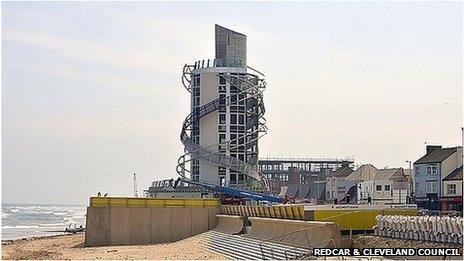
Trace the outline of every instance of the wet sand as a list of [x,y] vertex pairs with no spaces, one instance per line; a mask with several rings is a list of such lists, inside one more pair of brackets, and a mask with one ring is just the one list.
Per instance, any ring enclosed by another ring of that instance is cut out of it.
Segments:
[[74,260],[79,259],[90,260],[101,259],[105,260],[126,259],[176,260],[183,260],[187,259],[204,260],[206,259],[221,260],[227,259],[224,256],[208,251],[200,246],[198,238],[194,237],[188,238],[174,243],[149,245],[129,246],[88,247],[84,247],[84,234],[76,234],[24,240],[16,240],[6,244],[2,244],[2,259],[70,259]]

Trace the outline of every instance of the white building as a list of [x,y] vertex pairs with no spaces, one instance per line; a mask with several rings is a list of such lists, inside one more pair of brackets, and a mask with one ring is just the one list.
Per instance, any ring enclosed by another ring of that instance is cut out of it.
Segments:
[[442,209],[444,210],[461,211],[462,213],[463,207],[463,203],[462,199],[463,195],[463,165],[456,169],[448,175],[443,179],[443,185],[444,191],[442,199],[441,197],[442,205]]
[[263,75],[246,65],[246,36],[216,24],[215,31],[216,58],[209,60],[201,60],[192,65],[184,65],[183,84],[191,94],[191,113],[185,120],[182,128],[181,139],[185,147],[186,154],[180,157],[177,170],[180,175],[195,181],[201,181],[219,185],[242,185],[259,187],[257,180],[265,180],[258,170],[258,138],[265,134],[266,129],[263,123],[264,106],[262,100],[262,92],[265,87]]
[[346,177],[350,175],[353,171],[349,166],[344,166],[339,169],[328,174],[326,178],[326,202],[335,203],[346,203],[346,198],[351,187],[356,186],[356,181],[346,181]]
[[367,164],[360,167],[346,178],[345,180],[356,181],[358,188],[357,193],[358,203],[384,204],[387,203],[408,203],[409,192],[409,181],[402,168],[384,169],[379,170],[370,164]]

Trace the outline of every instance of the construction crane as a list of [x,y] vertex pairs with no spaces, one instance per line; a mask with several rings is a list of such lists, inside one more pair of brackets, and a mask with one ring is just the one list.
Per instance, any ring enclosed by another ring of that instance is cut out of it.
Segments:
[[133,177],[133,181],[134,197],[136,197],[137,199],[138,195],[137,180],[136,173],[134,173]]

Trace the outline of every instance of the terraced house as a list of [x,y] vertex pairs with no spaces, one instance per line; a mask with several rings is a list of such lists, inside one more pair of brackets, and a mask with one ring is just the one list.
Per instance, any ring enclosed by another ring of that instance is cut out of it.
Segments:
[[[421,208],[432,210],[462,210],[462,168],[463,162],[462,158],[463,154],[462,147],[441,148],[443,146],[426,146],[426,154],[414,163],[414,170],[415,182],[414,186],[415,196],[415,203]],[[460,180],[459,179],[459,169],[461,169]]]

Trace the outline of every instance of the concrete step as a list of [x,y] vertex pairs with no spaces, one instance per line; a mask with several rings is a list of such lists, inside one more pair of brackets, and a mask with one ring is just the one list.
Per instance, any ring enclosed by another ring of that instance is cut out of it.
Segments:
[[231,245],[230,243],[226,244],[222,242],[217,242],[213,243],[207,243],[205,244],[208,248],[217,252],[221,252],[225,255],[234,258],[242,259],[265,260],[275,260],[296,259],[302,255],[296,255],[288,254],[286,255],[282,253],[275,253],[267,252],[263,255],[259,249],[251,249],[248,247],[240,247],[240,244],[236,245]]
[[[233,244],[239,243],[246,246],[251,248],[255,248],[261,251],[260,245],[260,241],[249,240],[248,238],[240,237],[230,238],[217,236],[213,236],[205,239],[207,242],[212,241],[212,242],[217,241]],[[262,245],[264,249],[265,250],[274,249],[274,250],[279,252],[283,252],[286,250],[290,253],[298,253],[302,252],[301,250],[297,250],[292,248],[293,247],[279,245],[277,244],[269,244],[265,241]]]
[[262,259],[261,253],[248,249],[244,248],[240,248],[238,245],[234,245],[224,244],[220,242],[217,242],[213,243],[206,243],[205,245],[207,248],[223,254],[234,259],[258,260]]
[[[247,240],[247,241],[258,242],[258,243],[264,241],[259,239],[244,236],[242,235],[233,235],[222,232],[216,231],[209,231],[203,234],[204,235],[218,235],[222,237],[237,238],[243,238]],[[266,243],[272,244],[278,246],[283,246],[288,247],[288,245],[274,242],[266,241]],[[295,247],[296,249],[305,250],[307,249],[300,247]]]
[[222,254],[230,258],[237,259],[258,260],[269,259],[275,260],[296,259],[310,250],[301,248],[296,248],[291,246],[269,242],[262,243],[263,251],[261,251],[260,243],[263,241],[236,235],[232,235],[215,231],[209,231],[198,236],[202,245],[211,251]]
[[[221,237],[222,238],[227,238],[235,240],[239,240],[242,239],[247,241],[245,242],[252,242],[257,244],[258,245],[263,241],[261,240],[247,237],[235,235],[232,235],[220,232],[214,231],[210,231],[208,235],[217,235]],[[310,249],[306,249],[304,248],[291,246],[274,242],[267,241],[263,243],[266,246],[273,247],[273,248],[286,250],[291,249],[295,250],[297,252],[306,252]]]
[[[304,249],[304,250],[294,248],[290,246],[275,244],[271,244],[265,241],[262,245],[264,254],[269,255],[273,252],[275,256],[285,257],[285,253],[289,257],[296,257],[302,254],[307,252],[308,250]],[[239,244],[238,248],[239,247],[246,246],[249,250],[253,249],[261,254],[260,241],[250,240],[248,238],[237,236],[234,238],[229,238],[217,236],[212,236],[207,239],[207,242],[212,242],[219,241],[224,244],[233,244],[231,245]]]

